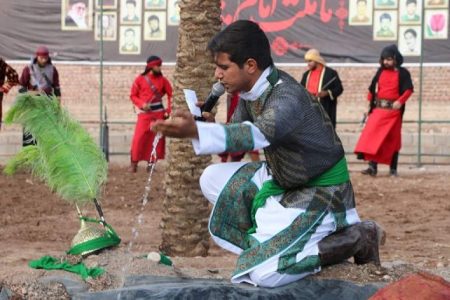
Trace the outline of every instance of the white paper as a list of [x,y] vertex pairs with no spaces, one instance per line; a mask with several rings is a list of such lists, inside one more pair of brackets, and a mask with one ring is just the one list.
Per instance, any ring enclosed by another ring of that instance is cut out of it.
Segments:
[[195,91],[188,89],[183,89],[184,95],[185,95],[185,99],[189,108],[190,112],[195,116],[201,117],[201,111],[199,107],[197,106],[196,105],[197,101],[197,97]]

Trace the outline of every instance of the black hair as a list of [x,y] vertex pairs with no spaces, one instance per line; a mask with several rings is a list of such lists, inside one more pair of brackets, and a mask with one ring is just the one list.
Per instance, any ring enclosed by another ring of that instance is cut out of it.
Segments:
[[134,0],[127,0],[126,3],[127,5],[129,3],[134,5],[135,7],[136,5],[136,1]]
[[124,32],[124,34],[125,36],[127,32],[132,32],[135,36],[135,30],[132,28],[127,28]]
[[404,37],[407,33],[411,33],[415,38],[417,38],[417,34],[416,30],[415,30],[411,28],[408,29],[404,31],[406,32],[403,33]]
[[154,15],[150,15],[147,20],[147,22],[150,22],[152,20],[158,20],[156,21],[160,22],[160,20],[158,16]]
[[417,0],[407,0],[406,3],[406,5],[410,5],[409,4],[413,3],[417,5]]
[[392,18],[390,14],[388,13],[385,13],[381,14],[379,18],[379,19],[381,23],[382,19],[389,19],[389,21],[392,21]]
[[[148,63],[155,60],[161,60],[161,58],[155,55],[152,55],[147,58],[146,63]],[[147,66],[146,65],[144,72],[140,74],[143,75],[143,76],[147,74],[151,71],[152,68]]]
[[234,62],[241,68],[248,59],[253,58],[257,63],[258,69],[263,70],[274,64],[271,56],[270,45],[268,38],[258,24],[254,22],[246,20],[238,20],[228,26],[212,38],[208,45],[208,49],[214,54],[220,52],[228,54],[230,61]]
[[398,67],[402,65],[403,61],[403,57],[395,44],[394,44],[384,47],[381,53],[379,62],[382,67],[383,65],[383,60],[389,58],[393,58],[396,63],[397,68]]

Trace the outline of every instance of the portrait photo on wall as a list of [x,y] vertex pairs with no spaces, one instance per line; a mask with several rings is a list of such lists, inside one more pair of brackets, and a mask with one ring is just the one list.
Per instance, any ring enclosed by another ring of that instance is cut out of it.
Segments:
[[103,16],[100,12],[95,12],[95,40],[101,40],[100,32],[103,32],[103,41],[113,41],[117,40],[117,12],[103,12]]
[[448,21],[449,13],[448,9],[430,10],[427,9],[425,12],[425,16],[424,21],[425,19],[424,38],[427,39],[448,39]]
[[398,44],[399,50],[404,56],[420,56],[421,52],[421,26],[399,26]]
[[167,1],[165,0],[144,0],[145,2],[145,9],[164,9],[164,11],[167,7]]
[[162,40],[160,41],[166,40],[166,11],[148,11],[144,13],[144,40]]
[[123,24],[141,24],[142,18],[142,0],[120,0],[120,23]]
[[101,9],[103,4],[103,9],[117,9],[117,1],[119,0],[96,0],[95,4],[95,8],[97,9]]
[[396,10],[376,10],[374,14],[373,38],[373,40],[380,41],[393,41],[397,40],[397,34],[398,14]]
[[141,53],[141,26],[120,26],[120,31],[119,52],[120,54],[129,55],[136,55]]
[[178,26],[180,22],[180,9],[179,4],[180,6],[180,0],[168,0],[168,6],[167,10],[168,16],[168,25],[173,26]]
[[449,0],[425,0],[425,8],[448,8],[449,6]]
[[400,24],[420,24],[422,20],[422,6],[423,0],[400,0],[399,6],[400,20]]
[[61,5],[61,30],[82,31],[88,31],[92,30],[93,18],[92,19],[93,11],[93,5],[92,0],[62,0]]
[[358,26],[372,25],[373,5],[373,0],[349,0],[349,25]]
[[394,9],[398,7],[398,0],[375,0],[374,5],[375,8],[378,9]]

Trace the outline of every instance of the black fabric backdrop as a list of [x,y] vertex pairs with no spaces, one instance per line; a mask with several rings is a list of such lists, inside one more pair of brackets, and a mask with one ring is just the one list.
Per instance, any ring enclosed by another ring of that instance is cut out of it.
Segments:
[[[318,48],[328,62],[377,62],[382,47],[397,41],[373,41],[373,26],[352,26],[348,25],[349,0],[222,0],[222,18],[225,25],[237,19],[250,19],[259,22],[267,33],[272,45],[273,55],[276,62],[288,63],[303,62],[304,50],[310,47]],[[1,0],[0,21],[0,56],[10,60],[29,60],[38,45],[47,45],[54,60],[83,61],[99,61],[100,42],[94,39],[94,31],[65,31],[61,30],[61,14],[62,0]],[[104,41],[104,60],[114,62],[142,62],[151,54],[161,55],[165,62],[175,62],[178,37],[177,26],[167,26],[165,41],[142,41],[140,55],[124,55],[119,53],[119,34],[116,41]],[[450,62],[450,42],[448,38],[441,40],[425,40],[422,48],[425,62]],[[420,57],[406,57],[405,62],[418,62]],[[119,17],[120,2],[116,9],[108,10],[117,12]],[[119,32],[120,21],[115,29]]]

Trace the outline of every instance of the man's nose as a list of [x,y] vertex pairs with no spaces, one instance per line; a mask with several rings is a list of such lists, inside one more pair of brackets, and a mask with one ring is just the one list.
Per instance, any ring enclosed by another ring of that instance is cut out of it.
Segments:
[[218,78],[219,80],[223,78],[223,73],[220,68],[216,67],[215,72],[215,74],[214,74],[217,80]]

